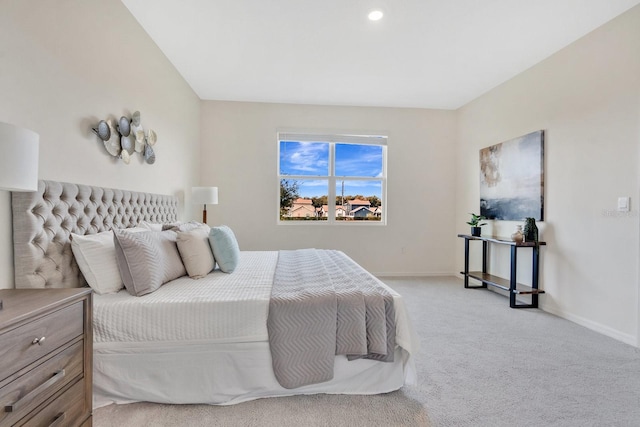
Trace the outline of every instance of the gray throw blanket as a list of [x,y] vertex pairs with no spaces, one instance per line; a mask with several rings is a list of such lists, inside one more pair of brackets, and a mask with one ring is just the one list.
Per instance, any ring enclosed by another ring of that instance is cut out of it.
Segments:
[[346,355],[349,359],[366,358],[386,362],[393,362],[395,343],[395,312],[392,295],[370,274],[340,251],[328,250],[305,249],[293,251],[280,251],[271,295],[267,325],[275,376],[282,386],[289,389],[333,379],[333,367],[335,355]]

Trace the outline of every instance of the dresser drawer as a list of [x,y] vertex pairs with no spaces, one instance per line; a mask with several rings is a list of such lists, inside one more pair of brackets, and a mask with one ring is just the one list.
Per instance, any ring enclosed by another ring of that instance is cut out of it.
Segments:
[[20,421],[16,426],[41,427],[73,427],[82,424],[88,415],[89,410],[85,406],[84,392],[85,380],[83,379],[75,383],[63,393],[37,413],[31,418]]
[[31,322],[11,330],[2,335],[2,344],[0,351],[1,381],[11,374],[26,366],[73,339],[83,334],[84,330],[84,303],[80,301],[69,306],[41,317]]
[[66,385],[83,374],[84,358],[83,341],[79,341],[7,385],[0,390],[0,425],[10,425],[19,420]]

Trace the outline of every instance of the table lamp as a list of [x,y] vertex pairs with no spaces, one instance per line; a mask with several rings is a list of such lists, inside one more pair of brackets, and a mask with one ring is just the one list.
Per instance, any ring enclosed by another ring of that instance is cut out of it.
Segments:
[[218,187],[192,187],[192,203],[197,204],[203,205],[203,217],[202,221],[205,225],[207,222],[207,213],[206,208],[207,204],[218,204]]
[[[0,122],[0,162],[0,190],[19,191],[36,191],[38,187],[38,159],[39,135],[32,131],[14,126],[10,124]],[[2,309],[2,301],[0,298],[0,309]]]

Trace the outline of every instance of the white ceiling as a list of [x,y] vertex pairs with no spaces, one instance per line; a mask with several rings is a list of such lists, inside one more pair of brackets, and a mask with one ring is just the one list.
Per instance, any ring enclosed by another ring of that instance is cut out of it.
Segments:
[[[202,99],[332,105],[411,107],[456,109],[535,64],[640,2],[634,0],[222,0],[121,0],[195,91]],[[367,19],[368,12],[376,7],[386,14],[381,21],[373,22]]]

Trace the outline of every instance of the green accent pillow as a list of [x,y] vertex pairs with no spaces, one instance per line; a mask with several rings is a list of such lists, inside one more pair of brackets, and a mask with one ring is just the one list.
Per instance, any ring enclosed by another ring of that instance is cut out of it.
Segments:
[[235,236],[232,230],[228,227],[223,225],[224,226],[212,227],[209,234],[209,242],[215,259],[221,271],[227,273],[232,273],[238,265],[240,254],[240,250]]

